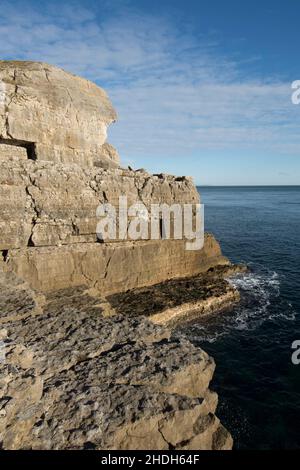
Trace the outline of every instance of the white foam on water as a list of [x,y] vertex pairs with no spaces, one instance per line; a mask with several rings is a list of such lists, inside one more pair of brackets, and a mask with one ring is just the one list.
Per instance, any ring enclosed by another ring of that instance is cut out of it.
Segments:
[[[289,320],[295,320],[296,313],[291,304],[280,299],[280,276],[274,271],[267,271],[263,272],[251,272],[236,276],[227,280],[240,291],[242,299],[239,314],[236,319],[242,322],[248,320],[246,327],[256,327],[266,320],[278,318],[283,318]],[[275,311],[269,308],[276,300],[278,307]],[[236,310],[239,311],[239,306]]]
[[[280,299],[280,276],[276,272],[261,268],[260,270],[239,274],[228,279],[232,286],[238,289],[241,295],[241,302],[229,312],[224,312],[215,314],[201,320],[192,326],[189,331],[189,338],[213,343],[234,330],[243,331],[254,330],[263,324],[266,320],[274,320],[280,318],[286,320],[294,320],[297,315],[291,304]],[[276,303],[276,308],[273,307]]]

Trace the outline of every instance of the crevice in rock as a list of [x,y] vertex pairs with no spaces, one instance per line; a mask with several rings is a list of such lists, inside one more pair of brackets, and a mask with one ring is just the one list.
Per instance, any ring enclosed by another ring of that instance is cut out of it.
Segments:
[[[36,153],[35,143],[31,142],[24,141],[11,138],[12,139],[0,139],[0,144],[6,145],[14,147],[20,147],[25,149],[27,154],[27,158],[31,160],[37,160]],[[10,135],[9,132],[7,130],[7,135],[11,136]]]
[[77,236],[81,235],[80,234],[79,228],[74,220],[71,221],[72,227],[72,235]]
[[168,450],[175,450],[175,448],[171,443],[167,441],[162,431],[158,425],[158,431],[162,438],[166,443],[168,446]]
[[160,239],[163,239],[164,228],[163,225],[163,220],[160,216],[159,221],[159,231]]
[[[28,239],[27,244],[28,247],[32,247],[35,246],[35,245],[32,238],[33,238],[33,234],[35,226],[36,226],[37,220],[39,216],[39,212],[36,205],[36,202],[33,196],[30,191],[29,186],[26,186],[25,190],[31,201],[31,206],[34,212],[34,216],[32,218],[32,222],[31,233]],[[34,177],[33,179],[31,174],[29,178],[32,186],[35,186]]]
[[27,245],[29,247],[34,247],[35,245],[32,239],[33,234],[31,234],[28,240]]
[[6,250],[2,250],[2,258],[5,263],[7,263],[9,259],[9,252],[6,248]]
[[[144,203],[143,196],[143,192],[146,187],[148,183],[151,179],[151,177],[147,177],[140,188],[137,185],[136,188],[137,186],[138,195],[139,199]],[[153,192],[153,187],[152,190]]]
[[113,255],[113,253],[109,258],[106,265],[105,270],[104,279],[106,279],[108,274],[108,269],[112,259]]
[[103,196],[105,204],[106,203],[110,202],[109,201],[108,199],[105,191],[103,191]]

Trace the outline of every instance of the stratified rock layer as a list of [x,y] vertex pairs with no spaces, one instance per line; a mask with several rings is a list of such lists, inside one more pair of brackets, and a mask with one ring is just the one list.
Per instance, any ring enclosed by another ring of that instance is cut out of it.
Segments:
[[118,209],[120,195],[127,195],[128,208],[132,203],[141,202],[150,210],[151,204],[195,204],[199,202],[199,195],[190,178],[178,178],[167,175],[154,176],[147,173],[120,169],[81,168],[75,165],[66,165],[37,161],[8,159],[1,162],[0,185],[0,229],[1,233],[0,246],[7,269],[12,269],[36,288],[44,290],[53,290],[83,284],[92,285],[100,290],[102,294],[118,292],[159,282],[176,277],[190,276],[204,271],[217,264],[229,263],[222,255],[218,244],[210,234],[206,236],[203,250],[187,251],[185,240],[111,240],[104,243],[97,243],[96,229],[99,220],[96,216],[96,211],[99,204],[110,203]]

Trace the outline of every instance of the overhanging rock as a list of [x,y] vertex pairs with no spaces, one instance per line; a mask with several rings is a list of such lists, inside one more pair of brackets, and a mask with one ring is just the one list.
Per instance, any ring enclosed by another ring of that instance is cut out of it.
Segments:
[[[118,166],[118,154],[101,147],[106,141],[108,126],[116,120],[117,115],[105,91],[88,80],[75,76],[51,65],[37,62],[7,61],[0,61],[0,143],[25,148],[29,159],[44,160],[66,163],[77,163],[83,166],[101,166],[101,160],[104,166]],[[15,151],[12,147],[9,152],[14,155]]]

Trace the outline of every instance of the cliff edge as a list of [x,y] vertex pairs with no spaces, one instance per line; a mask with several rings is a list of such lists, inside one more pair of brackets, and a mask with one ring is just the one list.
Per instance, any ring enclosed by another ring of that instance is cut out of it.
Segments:
[[186,250],[186,238],[165,237],[165,228],[158,216],[158,237],[145,236],[134,239],[127,238],[132,218],[128,220],[123,236],[118,235],[112,239],[98,239],[99,206],[120,208],[120,196],[126,197],[127,205],[139,203],[148,211],[154,205],[197,205],[201,201],[191,178],[149,174],[144,170],[123,169],[117,152],[106,140],[108,127],[117,117],[106,93],[93,83],[44,63],[0,61],[0,282],[2,295],[0,302],[0,336],[2,356],[0,363],[0,444],[3,449],[229,449],[232,445],[231,436],[216,417],[217,395],[208,389],[214,370],[214,360],[185,340],[174,339],[168,327],[180,320],[222,309],[238,300],[238,293],[225,279],[232,267],[212,235],[206,233],[202,250]]

